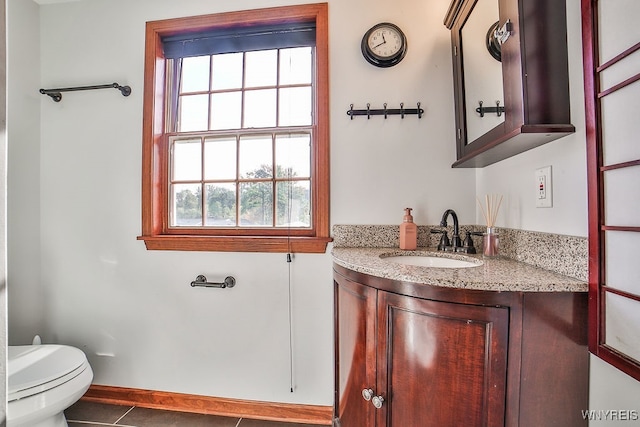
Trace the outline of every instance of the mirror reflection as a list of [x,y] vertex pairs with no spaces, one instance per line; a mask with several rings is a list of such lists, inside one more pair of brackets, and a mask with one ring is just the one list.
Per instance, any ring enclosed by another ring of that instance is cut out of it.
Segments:
[[496,107],[496,103],[499,102],[500,107],[504,107],[504,102],[502,72],[502,64],[500,60],[500,46],[493,36],[494,29],[498,27],[499,13],[498,2],[494,0],[477,0],[472,12],[461,30],[461,41],[463,56],[465,99],[465,112],[467,128],[467,144],[504,122],[504,113],[499,115],[494,112],[485,112],[482,117],[477,110],[482,102],[482,107]]

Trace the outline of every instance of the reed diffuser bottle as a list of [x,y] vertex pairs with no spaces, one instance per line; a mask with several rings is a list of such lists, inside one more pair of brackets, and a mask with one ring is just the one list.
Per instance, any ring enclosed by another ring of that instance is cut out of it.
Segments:
[[483,255],[487,257],[495,257],[499,255],[499,236],[495,227],[495,224],[502,200],[502,196],[494,195],[485,195],[486,210],[483,206],[478,198],[478,203],[487,225],[486,232],[483,236]]

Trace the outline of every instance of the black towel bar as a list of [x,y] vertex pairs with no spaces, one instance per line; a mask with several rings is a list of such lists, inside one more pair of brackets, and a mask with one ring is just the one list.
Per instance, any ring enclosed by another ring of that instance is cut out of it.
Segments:
[[120,90],[123,96],[127,97],[131,94],[131,90],[130,86],[122,86],[117,83],[113,83],[111,84],[97,85],[87,86],[73,87],[50,89],[40,89],[39,92],[44,95],[48,95],[50,97],[56,102],[60,102],[62,98],[61,92],[78,91],[99,89],[114,88]]
[[191,287],[198,287],[221,288],[230,288],[234,287],[236,282],[234,277],[228,275],[224,280],[224,282],[218,283],[212,282],[208,282],[206,276],[202,275],[198,275],[195,280],[190,283]]

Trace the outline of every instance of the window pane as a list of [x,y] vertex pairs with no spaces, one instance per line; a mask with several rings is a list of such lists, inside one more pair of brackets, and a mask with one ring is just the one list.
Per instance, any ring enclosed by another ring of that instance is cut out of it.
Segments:
[[224,138],[210,138],[205,140],[205,165],[204,180],[235,180],[236,176],[236,138],[222,137]]
[[219,226],[221,227],[228,226],[232,227],[236,226],[236,186],[233,182],[228,184],[210,184],[206,185],[206,226]]
[[257,182],[255,183],[241,183],[240,188],[240,225],[248,227],[273,226],[273,187],[271,182]]
[[173,203],[172,216],[172,226],[202,226],[202,207],[201,188],[200,184],[174,184],[172,187],[172,199]]
[[179,126],[178,131],[181,132],[196,131],[207,130],[208,124],[208,100],[209,96],[206,94],[182,96],[180,96],[179,121]]
[[605,293],[605,330],[606,344],[618,351],[629,356],[640,363],[640,303],[629,298],[609,293]]
[[637,214],[640,210],[640,166],[634,166],[625,168],[608,170],[603,174],[604,188],[604,198],[605,224],[613,226],[640,226],[640,215]]
[[274,127],[276,124],[276,89],[269,89],[267,90],[254,90],[245,92],[245,109],[244,128],[261,127]]
[[200,56],[198,57],[182,58],[182,79],[180,89],[181,93],[201,91],[209,91],[209,78],[210,56]]
[[172,164],[173,166],[173,181],[201,180],[201,146],[200,139],[191,139],[189,140],[178,140],[173,142]]
[[228,92],[213,94],[211,97],[211,130],[230,129],[237,129],[241,127],[241,108],[242,96],[240,91],[235,92]]
[[241,137],[240,142],[239,165],[241,178],[256,179],[270,178],[273,177],[273,168],[272,139],[270,135],[263,135],[259,136],[253,136]]
[[296,88],[286,88],[280,89],[279,110],[279,126],[291,126],[310,125],[312,122],[312,112],[311,87],[298,87]]
[[299,84],[310,84],[312,77],[312,49],[309,47],[305,47],[301,48],[283,49],[280,52],[280,85]]
[[637,90],[630,90],[632,85],[624,90],[619,90],[600,99],[602,119],[601,129],[602,133],[602,145],[603,165],[609,165],[634,160],[640,158],[640,144],[634,143],[640,131],[640,123],[637,119],[637,113],[640,109],[640,97]]
[[242,79],[243,53],[239,53],[213,55],[212,68],[212,83],[211,85],[213,90],[230,89],[242,88]]
[[276,138],[276,175],[279,178],[294,177],[310,177],[310,159],[311,155],[310,134],[295,134],[293,135],[278,135]]
[[246,52],[245,57],[245,87],[275,86],[277,81],[277,50],[265,50],[263,51]]
[[[600,63],[602,64],[611,59],[621,52],[637,43],[640,38],[640,26],[637,25],[636,14],[629,12],[636,9],[637,0],[620,0],[613,2],[597,2],[598,14],[598,34]],[[626,28],[622,32],[620,28]]]
[[286,181],[277,183],[277,221],[276,226],[283,227],[310,227],[311,222],[310,213],[310,181]]
[[606,265],[605,270],[605,281],[606,285],[617,289],[638,295],[640,295],[640,263],[634,262],[629,262],[631,254],[635,253],[640,244],[640,233],[635,232],[615,231],[606,231],[604,240],[605,246],[604,252]]

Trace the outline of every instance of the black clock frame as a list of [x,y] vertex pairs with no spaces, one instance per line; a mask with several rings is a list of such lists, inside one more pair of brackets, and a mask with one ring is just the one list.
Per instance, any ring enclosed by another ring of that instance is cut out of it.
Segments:
[[[407,51],[407,38],[401,29],[395,24],[386,22],[373,25],[364,35],[361,42],[361,50],[364,57],[369,63],[377,67],[386,68],[397,65],[405,56]],[[400,34],[402,47],[397,53],[390,57],[382,57],[374,53],[370,48],[368,44],[368,39],[371,34],[381,27],[392,27]]]

